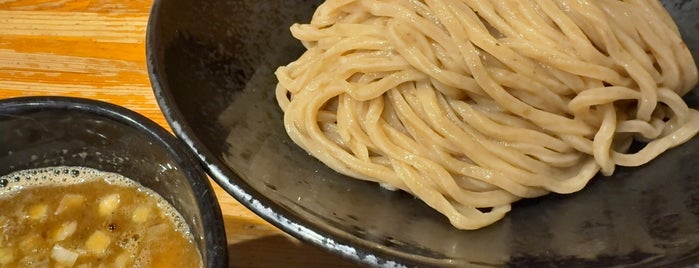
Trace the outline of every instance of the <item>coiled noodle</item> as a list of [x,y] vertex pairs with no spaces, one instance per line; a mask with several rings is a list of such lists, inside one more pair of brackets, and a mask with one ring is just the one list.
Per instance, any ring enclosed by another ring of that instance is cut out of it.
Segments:
[[[501,219],[518,199],[537,197],[551,192],[572,193],[581,189],[598,173],[611,176],[616,166],[640,166],[667,150],[690,139],[699,129],[699,112],[688,107],[681,97],[697,84],[697,68],[673,21],[657,0],[528,0],[424,0],[328,0],[319,6],[309,24],[294,24],[290,31],[307,49],[297,60],[277,70],[276,100],[284,113],[284,125],[291,139],[310,154],[338,172],[354,178],[376,182],[389,189],[399,189],[410,193],[447,217],[459,229],[478,229]],[[628,152],[634,139],[645,145],[640,151]]]

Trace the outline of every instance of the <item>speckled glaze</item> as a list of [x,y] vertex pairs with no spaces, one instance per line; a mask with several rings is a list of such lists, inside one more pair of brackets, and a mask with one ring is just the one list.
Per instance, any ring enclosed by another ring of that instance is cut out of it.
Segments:
[[[147,52],[151,80],[159,103],[175,133],[189,145],[215,180],[234,197],[264,218],[290,234],[331,251],[373,266],[392,267],[649,267],[678,267],[693,266],[699,262],[699,138],[672,150],[645,166],[633,169],[619,168],[613,177],[597,177],[586,189],[571,195],[554,195],[518,202],[508,216],[494,225],[475,231],[455,230],[445,218],[406,193],[386,191],[374,184],[351,179],[336,173],[308,155],[288,138],[282,125],[282,114],[274,99],[275,78],[273,73],[277,66],[286,64],[304,52],[301,44],[292,38],[287,28],[294,22],[307,22],[320,1],[255,1],[197,0],[163,1],[156,0],[148,29]],[[699,1],[663,1],[676,19],[688,44],[696,56],[699,51]],[[686,97],[691,107],[699,107],[699,95],[694,91]]]

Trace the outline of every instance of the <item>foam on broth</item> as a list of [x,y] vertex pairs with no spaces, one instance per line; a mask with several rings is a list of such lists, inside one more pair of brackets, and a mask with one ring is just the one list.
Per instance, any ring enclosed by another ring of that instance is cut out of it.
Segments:
[[165,200],[153,191],[124,176],[84,167],[51,167],[19,171],[0,177],[0,267],[179,267],[202,267],[201,255],[198,251],[188,227],[181,215]]

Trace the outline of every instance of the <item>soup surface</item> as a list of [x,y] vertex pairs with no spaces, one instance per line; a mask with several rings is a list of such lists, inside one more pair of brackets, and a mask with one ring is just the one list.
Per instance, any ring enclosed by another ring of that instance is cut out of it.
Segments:
[[82,167],[53,167],[20,171],[0,177],[0,267],[202,267],[201,255],[198,251],[187,226],[180,214],[166,201],[156,193],[123,176]]

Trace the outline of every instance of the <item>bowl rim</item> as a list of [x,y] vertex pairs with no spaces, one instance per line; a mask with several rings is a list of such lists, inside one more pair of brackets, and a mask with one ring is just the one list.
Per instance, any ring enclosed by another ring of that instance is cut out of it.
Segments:
[[[289,211],[258,192],[233,171],[227,168],[225,164],[195,136],[192,127],[188,125],[182,112],[177,106],[166,80],[162,78],[161,74],[165,73],[164,67],[159,64],[158,59],[159,54],[158,47],[166,46],[156,32],[156,26],[161,22],[159,10],[164,0],[154,0],[146,27],[146,61],[150,82],[158,104],[168,123],[176,137],[182,140],[195,155],[211,178],[232,197],[261,218],[290,235],[300,240],[317,246],[322,249],[354,261],[378,267],[405,267],[425,264],[418,260],[423,257],[405,253],[367,241],[358,241],[350,242],[351,238],[331,235],[317,224],[295,215]],[[429,258],[431,262],[440,260]]]
[[155,122],[136,112],[115,104],[86,98],[62,96],[25,96],[4,99],[0,99],[0,111],[15,113],[20,112],[55,110],[63,110],[78,111],[103,117],[126,125],[152,138],[159,143],[173,159],[177,163],[181,164],[186,178],[195,193],[197,206],[201,212],[201,223],[204,227],[203,241],[207,246],[206,256],[202,256],[208,267],[228,267],[228,259],[227,241],[222,213],[212,186],[197,160],[185,146],[169,132]]

